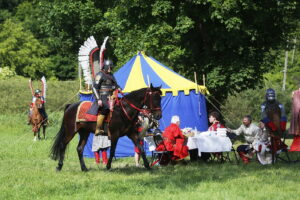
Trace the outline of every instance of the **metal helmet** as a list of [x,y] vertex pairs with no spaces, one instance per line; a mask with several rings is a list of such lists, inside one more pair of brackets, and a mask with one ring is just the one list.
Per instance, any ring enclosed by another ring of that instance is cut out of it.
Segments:
[[270,88],[266,90],[266,96],[265,97],[267,102],[271,102],[275,101],[276,97],[275,90],[271,88]]
[[111,70],[113,67],[113,62],[110,60],[106,60],[104,61],[103,70],[108,71],[109,67]]
[[41,91],[38,89],[36,89],[35,92],[35,94],[39,94]]

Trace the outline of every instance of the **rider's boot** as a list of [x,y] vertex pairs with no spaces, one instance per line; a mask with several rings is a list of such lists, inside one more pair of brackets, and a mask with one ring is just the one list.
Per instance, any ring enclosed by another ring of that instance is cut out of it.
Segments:
[[104,130],[101,129],[103,122],[105,118],[105,115],[98,115],[97,117],[97,121],[95,133],[96,137],[98,135],[100,135],[104,133]]

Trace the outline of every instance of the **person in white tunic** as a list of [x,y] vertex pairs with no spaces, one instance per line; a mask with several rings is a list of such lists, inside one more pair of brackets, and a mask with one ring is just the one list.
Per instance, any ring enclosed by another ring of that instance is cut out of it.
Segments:
[[106,165],[108,161],[107,156],[107,151],[110,146],[111,146],[111,142],[108,138],[108,136],[104,135],[94,135],[93,139],[92,150],[94,152],[95,160],[96,164],[100,164],[100,153],[101,151],[102,158],[102,162],[105,166]]
[[243,123],[238,129],[234,130],[232,130],[228,128],[227,131],[233,133],[237,135],[239,135],[243,134],[247,143],[248,144],[245,144],[238,146],[237,151],[239,154],[239,155],[245,164],[249,163],[249,158],[251,158],[253,154],[253,148],[252,144],[257,136],[258,137],[259,137],[261,130],[258,126],[252,123],[252,119],[250,115],[248,115],[243,117]]

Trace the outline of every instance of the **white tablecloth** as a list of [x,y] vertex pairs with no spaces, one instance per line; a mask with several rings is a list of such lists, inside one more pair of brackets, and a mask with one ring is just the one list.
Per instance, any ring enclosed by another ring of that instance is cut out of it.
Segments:
[[188,145],[189,149],[198,149],[198,153],[200,157],[201,156],[201,152],[227,152],[231,151],[232,145],[232,144],[229,138],[228,137],[218,136],[198,136],[194,137],[189,137],[188,140],[187,147]]

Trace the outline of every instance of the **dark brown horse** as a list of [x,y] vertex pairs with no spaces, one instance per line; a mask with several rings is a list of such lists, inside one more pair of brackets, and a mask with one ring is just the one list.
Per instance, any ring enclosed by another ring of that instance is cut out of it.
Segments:
[[40,128],[43,127],[43,136],[45,140],[45,137],[46,123],[45,123],[43,118],[39,110],[43,108],[42,99],[38,97],[33,105],[30,117],[30,123],[32,126],[32,130],[34,133],[34,141],[37,141],[35,140],[40,139]]
[[[151,83],[150,88],[145,88],[131,92],[120,99],[119,105],[115,105],[111,120],[108,126],[111,137],[111,142],[110,157],[107,165],[107,169],[111,169],[111,163],[114,156],[116,147],[119,137],[126,135],[130,138],[139,149],[141,153],[144,162],[144,166],[149,169],[150,168],[144,151],[139,141],[138,133],[135,127],[139,111],[145,104],[149,110],[149,112],[153,114],[154,118],[158,120],[162,117],[161,108],[161,92],[160,87],[154,88]],[[76,114],[80,101],[78,103],[67,105],[65,111],[61,127],[56,137],[51,150],[51,157],[55,160],[59,160],[58,165],[56,168],[58,172],[62,169],[66,147],[78,131],[80,138],[77,148],[77,151],[82,171],[88,171],[83,158],[83,151],[90,133],[95,131],[96,122],[76,122]]]

